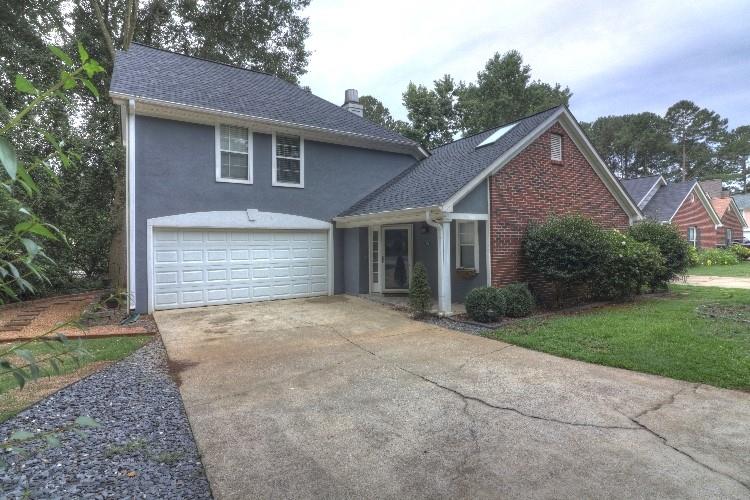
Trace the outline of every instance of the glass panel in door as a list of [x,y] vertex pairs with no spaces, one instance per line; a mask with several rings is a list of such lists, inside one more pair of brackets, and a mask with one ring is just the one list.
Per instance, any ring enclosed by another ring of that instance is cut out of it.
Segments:
[[410,268],[409,255],[410,235],[410,231],[408,227],[400,227],[396,228],[383,228],[384,254],[384,287],[386,291],[403,291],[409,289]]

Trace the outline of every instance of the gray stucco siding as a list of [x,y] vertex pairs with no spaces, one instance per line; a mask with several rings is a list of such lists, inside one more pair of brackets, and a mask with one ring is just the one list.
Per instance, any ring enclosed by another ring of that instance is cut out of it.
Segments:
[[485,179],[464,197],[454,205],[454,213],[488,214],[488,194],[487,181]]
[[[253,185],[216,182],[215,159],[215,128],[211,126],[142,116],[135,116],[135,216],[136,308],[140,313],[147,310],[147,219],[192,212],[255,209],[303,216],[327,221],[414,163],[414,158],[408,155],[370,150],[305,140],[305,185],[304,189],[272,186],[272,135],[253,133]],[[337,240],[343,233],[334,231],[334,289],[338,294],[344,290],[342,248]]]

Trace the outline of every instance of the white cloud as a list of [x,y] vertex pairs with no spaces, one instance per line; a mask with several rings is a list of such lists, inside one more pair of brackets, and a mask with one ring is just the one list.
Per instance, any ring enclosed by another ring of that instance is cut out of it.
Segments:
[[[661,72],[670,71],[696,47],[705,48],[704,58],[689,57],[696,73],[710,69],[722,83],[722,91],[726,93],[726,72],[716,67],[723,55],[713,50],[750,49],[745,21],[750,17],[750,1],[641,1],[621,2],[532,0],[462,2],[442,0],[415,3],[404,0],[383,0],[379,2],[332,0],[313,0],[305,15],[309,16],[311,32],[307,47],[312,51],[307,75],[301,80],[317,94],[335,103],[342,102],[345,88],[357,88],[361,94],[371,94],[381,99],[398,118],[405,117],[400,96],[409,81],[427,84],[446,73],[463,80],[472,80],[494,52],[518,49],[532,68],[534,78],[568,85],[574,93],[573,110],[581,109],[580,118],[591,119],[604,114],[639,111],[669,104],[688,95],[691,89],[684,81],[670,83]],[[708,97],[714,84],[710,75],[702,74],[691,94]],[[735,121],[750,122],[750,109],[718,110]],[[744,78],[737,74],[736,93],[746,95],[750,72],[745,63]],[[629,93],[626,100],[634,109],[610,106],[607,102],[621,101],[623,87]],[[716,96],[716,102],[734,102],[730,95]],[[659,89],[649,88],[652,80],[660,85]],[[653,98],[655,93],[663,97],[656,104]],[[732,70],[744,69],[735,64]]]

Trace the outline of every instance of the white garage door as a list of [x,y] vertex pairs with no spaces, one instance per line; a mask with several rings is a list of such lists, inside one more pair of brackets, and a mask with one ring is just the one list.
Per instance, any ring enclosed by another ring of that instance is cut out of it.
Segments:
[[155,309],[166,309],[323,295],[328,294],[328,268],[327,233],[322,231],[262,230],[221,230],[155,229],[153,235],[153,280]]

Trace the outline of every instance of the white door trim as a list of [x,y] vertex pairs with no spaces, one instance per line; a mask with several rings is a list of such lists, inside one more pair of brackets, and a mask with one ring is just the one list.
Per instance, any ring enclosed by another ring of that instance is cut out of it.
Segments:
[[155,228],[208,229],[252,229],[328,231],[328,294],[333,295],[334,285],[333,246],[333,224],[316,219],[288,214],[258,211],[253,209],[243,211],[226,211],[196,212],[147,219],[147,276],[148,298],[148,312],[153,313],[155,309],[153,274],[153,233]]
[[408,292],[409,288],[403,289],[386,289],[384,257],[385,259],[385,232],[388,230],[393,230],[406,229],[408,232],[408,252],[407,277],[409,284],[411,284],[413,263],[413,224],[398,224],[396,225],[385,225],[381,227],[381,247],[383,259],[381,259],[382,263],[380,268],[381,276],[381,289],[383,293],[401,293]]

